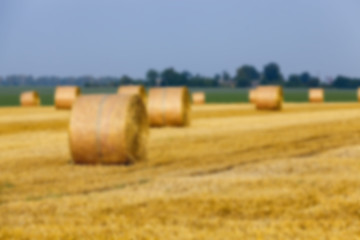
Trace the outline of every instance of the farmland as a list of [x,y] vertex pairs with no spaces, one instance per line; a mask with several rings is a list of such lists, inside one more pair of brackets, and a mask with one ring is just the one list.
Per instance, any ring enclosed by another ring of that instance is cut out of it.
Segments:
[[[128,166],[103,166],[77,165],[72,163],[68,142],[69,111],[56,111],[52,106],[33,108],[5,107],[0,109],[0,239],[220,239],[358,239],[360,235],[360,119],[359,102],[348,103],[341,102],[321,104],[286,103],[282,112],[258,112],[249,104],[210,104],[192,107],[192,126],[185,128],[151,128],[150,133],[147,161]],[[208,93],[210,101],[216,101],[216,91]],[[302,96],[305,92],[299,92],[298,97]],[[229,91],[229,96],[235,92]]]
[[[54,87],[2,87],[0,90],[0,106],[15,106],[19,105],[19,96],[21,92],[28,90],[34,90],[38,91],[41,97],[42,104],[47,105],[53,105],[54,101]],[[240,102],[244,103],[248,102],[248,89],[215,88],[192,88],[191,91],[202,91],[206,92],[207,98],[207,102],[212,103],[229,103]],[[348,90],[336,89],[326,89],[325,101],[332,102],[349,102],[356,101],[356,90],[352,89]],[[307,89],[284,89],[284,95],[285,101],[292,102],[308,102],[308,96]],[[82,92],[85,94],[96,93],[115,93],[117,89],[116,87],[100,87],[96,88],[82,88]]]

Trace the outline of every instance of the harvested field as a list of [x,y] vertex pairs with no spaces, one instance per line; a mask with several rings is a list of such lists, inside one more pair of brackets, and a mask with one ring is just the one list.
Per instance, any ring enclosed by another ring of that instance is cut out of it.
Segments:
[[68,128],[70,112],[56,110],[52,107],[22,108],[18,107],[0,108],[0,239],[213,239],[360,239],[360,103],[335,103],[307,104],[283,104],[283,111],[278,112],[256,111],[251,104],[215,104],[192,106],[192,124],[186,128],[152,128],[150,132],[147,161],[128,166],[97,166],[77,165],[72,163],[68,144]]

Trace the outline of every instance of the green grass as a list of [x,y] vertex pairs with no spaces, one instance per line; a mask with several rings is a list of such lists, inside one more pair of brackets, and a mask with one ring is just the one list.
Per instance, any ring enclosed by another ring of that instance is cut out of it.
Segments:
[[[28,90],[35,90],[39,92],[41,99],[42,105],[53,105],[54,103],[53,97],[55,87],[0,87],[0,106],[14,106],[19,105],[19,96],[21,92]],[[217,88],[192,88],[191,91],[202,91],[206,92],[207,102],[210,103],[220,103],[243,102],[248,102],[248,89],[239,89]],[[326,101],[333,102],[346,102],[357,101],[356,90],[327,89],[325,95]],[[307,89],[285,89],[284,92],[285,101],[290,102],[307,102],[308,100]],[[105,93],[116,93],[117,88],[105,87],[97,88],[82,88],[82,94]]]

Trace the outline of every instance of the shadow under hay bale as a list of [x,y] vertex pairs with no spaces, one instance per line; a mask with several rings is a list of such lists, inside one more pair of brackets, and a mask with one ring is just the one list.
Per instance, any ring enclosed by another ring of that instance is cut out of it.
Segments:
[[151,126],[155,126],[159,127],[164,126],[186,126],[190,124],[190,104],[189,93],[187,87],[169,87],[165,88],[153,88],[149,90],[148,106],[149,122]]
[[146,159],[146,144],[148,132],[148,120],[145,106],[140,97],[135,95],[90,95],[79,97],[73,107],[70,123],[69,136],[70,134],[70,146],[73,159],[75,163],[88,164],[127,164],[137,162]]
[[62,86],[56,88],[55,97],[54,102],[55,100],[55,107],[58,109],[70,109],[73,107],[72,106],[78,97],[80,96],[81,92],[80,88],[76,86]]

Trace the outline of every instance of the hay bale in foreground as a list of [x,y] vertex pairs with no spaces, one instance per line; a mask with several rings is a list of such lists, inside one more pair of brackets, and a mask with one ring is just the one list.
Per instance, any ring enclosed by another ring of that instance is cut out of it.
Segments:
[[192,95],[193,104],[197,104],[202,105],[200,104],[205,104],[206,100],[206,96],[204,92],[194,92]]
[[39,106],[40,104],[40,98],[38,92],[34,91],[25,91],[27,92],[23,92],[20,96],[20,102],[21,106]]
[[73,159],[76,163],[89,164],[125,164],[132,163],[146,159],[146,143],[148,131],[148,122],[146,110],[143,102],[139,96],[131,95],[89,95],[79,97],[73,107],[70,121],[69,136],[71,152]]
[[250,104],[251,103],[256,103],[256,88],[254,89],[250,89],[249,92],[248,96]]
[[283,98],[283,90],[281,86],[259,86],[256,90],[256,99],[255,103],[258,110],[281,110],[282,106]]
[[311,88],[313,89],[309,89],[309,102],[315,103],[319,103],[324,102],[324,89],[320,88]]
[[117,93],[120,94],[126,94],[135,95],[139,95],[144,102],[145,104],[146,102],[146,91],[143,85],[129,85],[127,86],[123,86],[119,87]]
[[150,89],[149,93],[148,104],[148,108],[149,122],[151,126],[185,126],[190,124],[190,104],[189,93],[187,87],[168,87],[166,88],[154,88]]
[[71,109],[73,104],[80,94],[81,92],[79,87],[75,86],[60,86],[56,88],[55,97],[54,96],[55,107],[58,109]]

